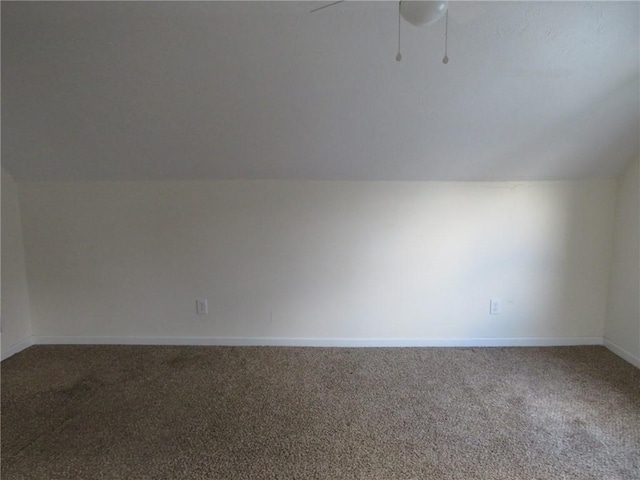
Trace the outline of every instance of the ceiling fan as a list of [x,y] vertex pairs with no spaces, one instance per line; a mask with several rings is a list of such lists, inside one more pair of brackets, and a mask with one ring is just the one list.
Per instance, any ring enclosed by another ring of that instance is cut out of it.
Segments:
[[[445,52],[442,63],[446,64],[450,61],[447,54],[448,32],[448,0],[400,0],[398,3],[398,52],[395,58],[398,62],[402,60],[402,55],[400,49],[400,34],[401,18],[414,26],[422,26],[434,24],[443,17],[445,17]],[[310,11],[313,13],[345,2],[347,0],[339,0],[320,6]]]

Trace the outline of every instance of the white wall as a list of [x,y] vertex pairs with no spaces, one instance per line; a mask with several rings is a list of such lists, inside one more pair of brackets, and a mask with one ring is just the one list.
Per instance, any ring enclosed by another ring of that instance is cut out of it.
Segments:
[[[615,195],[615,180],[559,182],[468,183],[300,182],[286,181],[27,183],[20,188],[34,330],[40,336],[138,336],[288,338],[300,339],[489,338],[551,337],[560,338],[602,337],[605,314]],[[195,315],[195,298],[208,298],[210,313],[206,316]],[[490,297],[503,299],[503,314],[488,316]]]
[[608,313],[605,329],[605,343],[618,354],[640,367],[640,227],[640,174],[639,161],[635,160],[629,164],[618,180],[614,237]]
[[19,206],[18,201],[17,187],[15,182],[8,172],[2,169],[1,176],[1,255],[2,266],[1,277],[1,318],[2,324],[1,341],[2,359],[21,348],[21,343],[27,340],[31,334],[31,326],[29,300],[25,264],[25,258]]

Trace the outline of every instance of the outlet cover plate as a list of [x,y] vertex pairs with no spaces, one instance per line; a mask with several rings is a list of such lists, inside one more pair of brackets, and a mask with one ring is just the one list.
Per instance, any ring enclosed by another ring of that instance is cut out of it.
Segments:
[[196,299],[196,313],[200,315],[206,315],[208,312],[208,303],[206,299]]
[[490,302],[489,314],[492,315],[498,315],[502,313],[502,301],[499,299],[491,299]]

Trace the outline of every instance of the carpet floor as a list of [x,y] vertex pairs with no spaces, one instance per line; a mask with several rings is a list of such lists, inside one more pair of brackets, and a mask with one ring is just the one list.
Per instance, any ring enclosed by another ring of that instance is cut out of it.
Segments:
[[640,371],[601,347],[515,348],[339,348],[122,346],[34,346],[2,362],[1,473],[3,479],[425,479],[640,479]]

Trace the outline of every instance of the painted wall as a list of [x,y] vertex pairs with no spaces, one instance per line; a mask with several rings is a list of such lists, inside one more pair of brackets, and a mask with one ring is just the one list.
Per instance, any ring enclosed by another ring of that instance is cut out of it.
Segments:
[[610,286],[608,315],[605,327],[605,340],[614,343],[613,350],[628,360],[640,367],[640,226],[640,172],[639,163],[638,159],[629,165],[618,180],[613,251]]
[[13,349],[31,335],[31,325],[29,299],[25,263],[25,257],[18,196],[16,183],[8,172],[2,169],[1,178],[1,258],[2,263],[1,276],[1,319],[2,323],[1,342],[2,358],[11,353]]
[[[25,183],[20,189],[34,331],[43,336],[188,336],[315,339],[602,337],[606,307],[615,197],[615,180],[497,183],[305,182],[284,181]],[[501,298],[504,312],[494,317],[488,314],[489,298]],[[209,316],[195,314],[195,298],[209,299]]]

